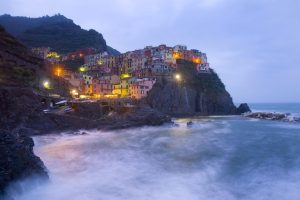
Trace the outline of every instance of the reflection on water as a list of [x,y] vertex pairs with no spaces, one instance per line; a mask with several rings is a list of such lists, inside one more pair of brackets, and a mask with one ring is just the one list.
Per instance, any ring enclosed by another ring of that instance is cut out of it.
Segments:
[[172,199],[293,199],[300,199],[300,159],[300,126],[287,123],[264,121],[249,120],[236,117],[210,117],[212,118],[192,119],[195,123],[191,128],[187,128],[185,123],[191,119],[176,120],[180,127],[163,126],[159,127],[149,127],[114,131],[110,132],[88,131],[88,135],[69,135],[65,134],[35,137],[36,146],[35,151],[45,163],[49,171],[51,182],[28,191],[15,199],[28,200],[36,199],[51,200],[70,199],[74,200],[123,199],[161,199],[165,200]]

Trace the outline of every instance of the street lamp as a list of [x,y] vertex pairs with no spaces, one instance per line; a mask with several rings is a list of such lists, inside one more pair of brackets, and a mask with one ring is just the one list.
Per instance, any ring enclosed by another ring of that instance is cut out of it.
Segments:
[[49,81],[44,81],[43,84],[44,88],[49,89],[50,89],[50,85]]
[[80,72],[85,72],[86,71],[85,67],[81,67],[79,68]]
[[59,67],[57,70],[57,76],[60,76],[61,72],[60,74],[61,70]]
[[176,74],[175,77],[176,80],[179,81],[181,80],[181,78],[180,74]]

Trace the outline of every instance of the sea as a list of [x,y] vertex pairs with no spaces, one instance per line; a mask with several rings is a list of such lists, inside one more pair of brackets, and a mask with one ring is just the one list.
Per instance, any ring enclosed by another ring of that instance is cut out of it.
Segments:
[[[43,161],[49,173],[50,181],[33,186],[34,180],[30,179],[24,180],[18,183],[18,194],[13,189],[9,191],[16,200],[150,200],[278,200],[300,200],[300,124],[289,122],[274,121],[251,119],[240,116],[212,116],[210,117],[201,117],[174,119],[178,126],[165,125],[156,127],[146,127],[112,131],[88,130],[86,135],[77,135],[62,133],[35,137],[35,152]],[[264,111],[286,113],[300,115],[300,104],[265,104],[249,104],[253,111]],[[189,121],[193,121],[193,125],[189,127],[185,124]]]

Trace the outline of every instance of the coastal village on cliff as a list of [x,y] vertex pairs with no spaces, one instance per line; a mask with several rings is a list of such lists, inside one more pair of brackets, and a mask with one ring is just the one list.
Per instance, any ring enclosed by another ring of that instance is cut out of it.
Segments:
[[[157,80],[162,78],[181,82],[182,77],[176,72],[178,64],[181,60],[188,61],[193,63],[198,73],[210,73],[210,69],[206,54],[194,49],[188,50],[186,46],[182,45],[177,45],[174,47],[169,47],[165,45],[160,45],[156,47],[148,46],[143,49],[132,51],[117,55],[110,55],[106,52],[96,53],[96,50],[92,48],[81,49],[65,55],[60,55],[56,52],[52,51],[49,47],[38,47],[32,48],[32,52],[37,56],[46,60],[52,69],[52,74],[66,80],[71,87],[70,92],[73,98],[91,98],[95,99],[104,98],[124,98],[141,99],[147,96],[148,92],[150,91]],[[44,80],[43,86],[51,92],[51,84],[48,80]],[[82,64],[74,67],[76,61]]]

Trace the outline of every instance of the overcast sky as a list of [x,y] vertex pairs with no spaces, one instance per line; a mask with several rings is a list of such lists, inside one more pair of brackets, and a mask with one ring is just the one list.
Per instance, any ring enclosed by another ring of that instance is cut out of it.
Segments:
[[300,102],[300,0],[294,0],[167,0],[78,0],[0,0],[0,14],[6,13],[11,15],[37,17],[45,15],[62,14],[69,18],[73,19],[75,23],[86,29],[94,29],[102,33],[108,44],[122,52],[142,48],[147,45],[157,45],[162,43],[172,46],[178,44],[185,44],[190,48],[195,48],[207,53],[208,59],[211,65],[220,76],[235,102]]

